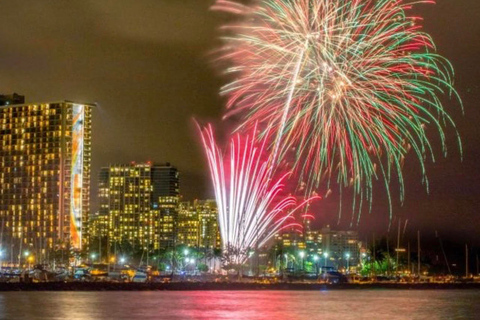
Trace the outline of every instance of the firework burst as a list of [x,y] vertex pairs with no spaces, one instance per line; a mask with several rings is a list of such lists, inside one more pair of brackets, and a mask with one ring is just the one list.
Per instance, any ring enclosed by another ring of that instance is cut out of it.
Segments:
[[360,212],[362,201],[367,199],[371,206],[373,180],[384,180],[390,201],[389,187],[393,175],[399,178],[400,198],[403,202],[402,164],[407,153],[412,149],[420,163],[428,191],[424,165],[428,156],[434,161],[431,145],[426,135],[426,129],[433,126],[440,134],[444,155],[446,151],[444,128],[448,125],[455,127],[441,101],[442,95],[458,96],[452,85],[453,69],[448,61],[435,53],[435,45],[430,36],[419,29],[421,18],[406,15],[413,4],[435,2],[430,0],[407,1],[399,0],[261,0],[248,7],[232,1],[218,0],[212,8],[238,15],[238,22],[226,27],[222,57],[232,65],[226,71],[233,75],[233,81],[222,88],[222,94],[228,97],[228,116],[239,114],[243,119],[240,128],[249,128],[258,123],[271,140],[269,147],[277,164],[293,155],[292,166],[300,181],[305,182],[307,192],[317,188],[322,181],[335,181],[340,189],[352,186],[356,196],[353,207]]
[[263,246],[272,236],[283,228],[298,225],[293,218],[294,213],[319,197],[315,196],[298,203],[293,196],[281,198],[280,193],[283,188],[285,180],[289,174],[284,174],[277,180],[272,179],[273,173],[265,146],[265,140],[258,143],[253,129],[252,134],[243,138],[238,134],[231,139],[229,153],[225,156],[216,143],[213,132],[212,126],[206,128],[200,129],[204,147],[207,156],[218,208],[218,219],[222,241],[224,256],[227,265],[241,266],[248,257],[249,251]]

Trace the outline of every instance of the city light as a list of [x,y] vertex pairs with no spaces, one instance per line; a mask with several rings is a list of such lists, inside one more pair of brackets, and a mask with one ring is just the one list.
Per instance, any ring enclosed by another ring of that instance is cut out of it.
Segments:
[[347,273],[349,273],[349,269],[350,257],[350,253],[346,253],[347,268]]
[[[150,1],[113,1],[107,4],[38,5],[33,19],[28,3],[2,4],[2,80],[7,90],[25,90],[29,96],[0,93],[0,291],[11,292],[0,297],[0,318],[17,319],[54,318],[191,318],[340,319],[391,318],[475,318],[480,311],[480,220],[477,216],[480,193],[478,165],[477,120],[472,106],[480,99],[477,76],[480,70],[477,0],[454,1],[426,0],[210,0],[151,5]],[[86,104],[63,100],[80,98],[99,102]],[[459,65],[458,74],[441,49]],[[439,49],[434,45],[434,35],[440,36]],[[55,102],[38,99],[56,95]],[[446,162],[447,153],[459,161]],[[97,116],[92,134],[92,112]],[[424,18],[429,5],[438,2]]]
[[324,262],[324,266],[326,270],[327,264],[328,252],[324,252],[323,256],[324,254],[324,259],[325,261]]

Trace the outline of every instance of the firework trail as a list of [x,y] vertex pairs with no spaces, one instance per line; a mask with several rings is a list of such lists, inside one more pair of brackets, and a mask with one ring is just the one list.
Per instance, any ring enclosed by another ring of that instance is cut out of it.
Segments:
[[248,257],[248,252],[262,246],[276,233],[283,228],[294,226],[302,227],[294,222],[293,215],[300,209],[314,200],[321,197],[314,196],[307,199],[298,204],[295,198],[291,196],[278,200],[279,194],[282,190],[284,182],[289,173],[282,175],[278,180],[272,180],[272,170],[265,147],[266,142],[265,138],[259,144],[255,135],[256,128],[248,135],[243,138],[238,134],[231,138],[229,153],[225,157],[216,143],[211,124],[210,126],[200,129],[205,152],[207,156],[218,208],[218,219],[222,241],[223,252],[228,265],[242,265]]
[[291,165],[300,182],[306,182],[306,193],[317,188],[322,181],[337,183],[340,190],[353,186],[354,197],[353,210],[360,212],[365,201],[371,205],[373,181],[379,179],[385,183],[391,210],[390,183],[397,176],[402,202],[404,191],[402,168],[405,155],[412,150],[418,159],[423,173],[423,181],[428,189],[425,168],[427,158],[434,160],[433,151],[425,130],[431,126],[438,131],[445,157],[447,152],[444,129],[448,125],[455,126],[440,100],[445,95],[459,97],[453,87],[453,70],[448,60],[435,53],[435,45],[430,36],[420,30],[421,17],[407,16],[408,11],[414,4],[435,2],[431,0],[406,1],[397,0],[259,0],[248,6],[231,1],[218,0],[212,9],[237,14],[237,23],[223,27],[225,34],[221,60],[231,63],[226,72],[232,75],[233,80],[222,88],[222,94],[228,98],[226,117],[239,114],[243,120],[238,129],[252,128],[256,122],[270,140],[269,148],[277,165],[290,157],[294,159]]

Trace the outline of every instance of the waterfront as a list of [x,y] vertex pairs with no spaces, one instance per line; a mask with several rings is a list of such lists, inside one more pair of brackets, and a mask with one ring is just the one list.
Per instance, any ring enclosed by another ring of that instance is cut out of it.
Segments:
[[168,292],[162,291],[130,292],[0,292],[0,319],[32,320],[53,319],[68,319],[77,320],[96,319],[100,320],[107,319],[234,319],[344,319],[475,319],[475,315],[480,314],[480,290],[417,290],[413,291],[403,290],[357,290],[334,291],[208,291]]

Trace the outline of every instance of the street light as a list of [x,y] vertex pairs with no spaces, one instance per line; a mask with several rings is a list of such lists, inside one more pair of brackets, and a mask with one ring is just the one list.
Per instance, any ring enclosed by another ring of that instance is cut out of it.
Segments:
[[123,256],[120,260],[121,263],[124,264],[126,260]]
[[30,255],[29,251],[25,251],[24,254],[25,258],[25,262],[28,263],[28,256]]
[[324,255],[325,263],[324,267],[325,269],[325,273],[326,271],[327,264],[328,252],[326,252],[322,255]]
[[302,272],[304,269],[304,261],[305,253],[304,251],[300,251],[299,254],[299,255],[302,259]]
[[347,268],[346,272],[349,273],[349,265],[350,253],[346,253],[347,267]]
[[184,255],[187,256],[189,252],[189,250],[188,249],[184,249]]
[[94,253],[92,253],[91,256],[92,264],[94,260],[96,258],[96,254]]

